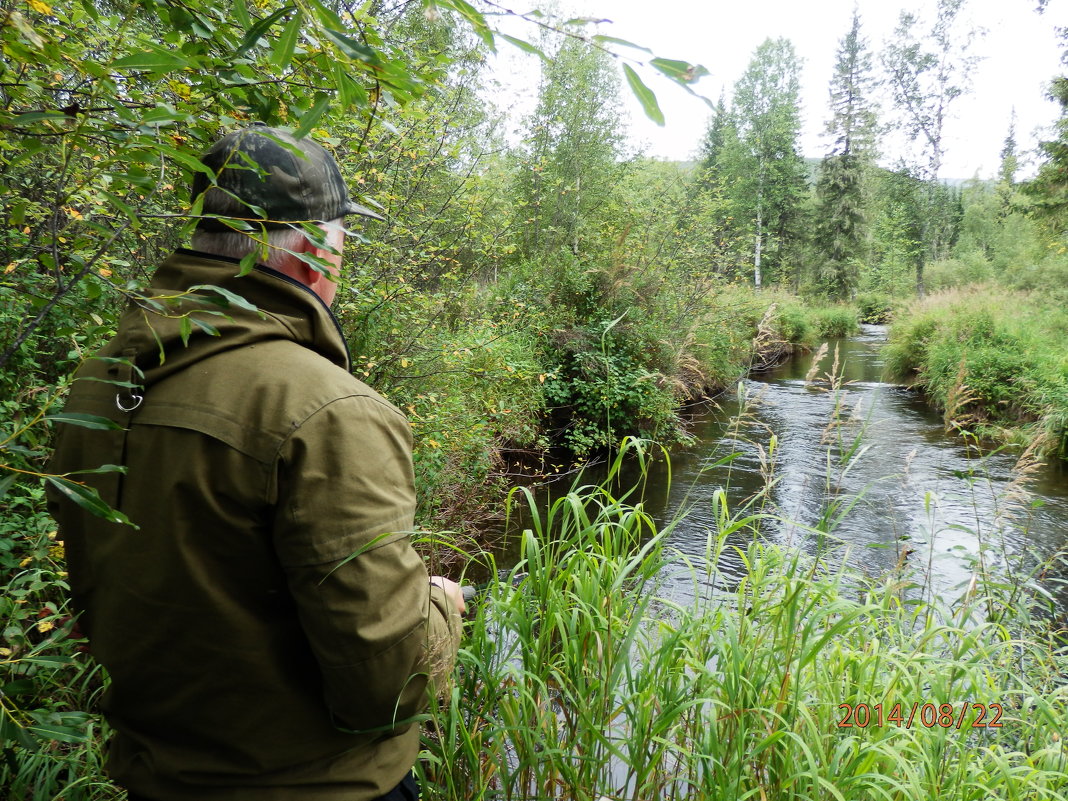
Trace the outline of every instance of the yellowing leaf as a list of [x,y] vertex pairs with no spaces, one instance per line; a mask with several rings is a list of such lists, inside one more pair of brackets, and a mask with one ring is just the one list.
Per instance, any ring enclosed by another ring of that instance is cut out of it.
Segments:
[[44,15],[52,15],[52,9],[45,3],[40,0],[28,0],[28,5],[35,11]]
[[42,620],[37,624],[37,628],[40,633],[46,633],[54,629],[54,623],[49,620]]
[[170,80],[168,83],[169,89],[184,100],[189,100],[191,95],[191,90],[189,85],[177,80]]
[[83,219],[83,215],[76,209],[72,207],[65,207],[65,211],[73,218],[79,220]]
[[106,268],[102,268],[98,271],[101,276],[106,278],[112,276],[112,271]]
[[439,448],[440,444],[436,441],[432,439],[428,439],[427,441],[430,446],[434,448]]
[[9,274],[15,270],[17,266],[17,262],[12,262],[6,266],[4,270],[4,274]]

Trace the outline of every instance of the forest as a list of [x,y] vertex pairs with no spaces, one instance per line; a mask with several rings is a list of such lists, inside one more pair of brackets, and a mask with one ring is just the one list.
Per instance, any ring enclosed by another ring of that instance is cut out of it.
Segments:
[[[488,0],[0,0],[0,189],[0,566],[5,584],[0,656],[0,785],[9,799],[122,799],[101,765],[107,726],[97,708],[108,679],[72,631],[62,544],[43,501],[47,484],[102,517],[114,513],[81,477],[45,471],[56,427],[100,423],[61,414],[73,371],[112,335],[125,307],[154,303],[144,290],[156,264],[188,239],[199,212],[188,191],[205,149],[225,132],[258,120],[312,137],[334,153],[349,186],[386,219],[352,223],[335,307],[357,374],[405,413],[413,428],[420,542],[428,561],[459,579],[469,562],[491,576],[497,569],[490,536],[516,505],[536,510],[518,538],[519,561],[470,616],[455,687],[428,712],[419,767],[426,799],[763,799],[1068,798],[1068,644],[1050,583],[1062,554],[1016,577],[986,565],[961,598],[909,598],[907,574],[866,577],[763,539],[760,500],[715,508],[706,562],[692,570],[713,577],[723,552],[740,551],[750,575],[689,608],[657,597],[657,578],[673,558],[667,532],[617,476],[690,445],[693,409],[733,390],[740,378],[874,323],[890,325],[886,379],[910,387],[944,415],[946,429],[969,441],[1056,463],[1068,454],[1068,76],[1049,75],[1051,95],[1065,110],[1025,179],[1014,118],[986,121],[1005,130],[997,178],[945,181],[946,125],[981,52],[962,0],[919,1],[883,44],[866,37],[862,11],[843,20],[825,109],[801,109],[799,59],[789,39],[764,40],[729,93],[706,99],[710,122],[691,162],[662,161],[633,152],[623,118],[623,93],[633,93],[651,119],[663,117],[649,77],[663,76],[699,96],[706,69],[613,37],[596,22],[548,8],[520,13]],[[488,92],[490,54],[511,48],[541,67],[536,102],[515,140]],[[592,460],[608,465],[607,483],[566,491],[542,509],[529,490]],[[1005,726],[964,731],[937,722],[965,702],[1005,708]],[[842,729],[840,704],[898,707],[897,726]],[[829,149],[820,159],[804,158],[799,145],[802,112],[825,119]],[[933,703],[932,725],[902,726],[900,709],[917,700]],[[882,145],[889,134],[907,138],[910,158],[886,164]],[[186,337],[213,336],[212,326],[189,316]],[[858,447],[835,453],[846,470]]]

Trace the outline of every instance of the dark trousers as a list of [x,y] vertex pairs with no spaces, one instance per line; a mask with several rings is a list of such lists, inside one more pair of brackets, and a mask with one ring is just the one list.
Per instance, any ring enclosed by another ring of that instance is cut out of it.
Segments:
[[[398,785],[388,792],[373,801],[419,801],[420,795],[420,791],[419,786],[412,772],[409,772],[401,781]],[[153,800],[133,793],[128,793],[128,801],[151,801]]]

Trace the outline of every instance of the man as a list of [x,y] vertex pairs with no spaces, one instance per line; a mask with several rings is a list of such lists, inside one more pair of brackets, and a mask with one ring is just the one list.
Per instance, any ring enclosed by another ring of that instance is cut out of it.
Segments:
[[[393,406],[350,374],[346,343],[331,313],[347,214],[378,215],[352,202],[333,158],[319,145],[276,129],[253,127],[224,137],[202,159],[216,173],[215,184],[198,174],[193,197],[203,196],[203,215],[190,250],[180,249],[159,267],[144,300],[128,307],[114,339],[79,371],[66,410],[113,420],[115,429],[64,426],[59,434],[50,472],[69,473],[114,463],[125,471],[78,475],[136,527],[106,520],[54,492],[49,502],[66,548],[74,604],[91,651],[112,677],[102,707],[115,732],[108,754],[108,771],[137,801],[356,801],[418,798],[412,774],[428,685],[445,680],[456,654],[463,602],[458,585],[442,577],[430,578],[409,540],[415,514],[410,426]],[[261,225],[267,229],[268,255],[244,276],[240,258],[262,249]],[[251,218],[251,232],[235,232],[218,217]]]

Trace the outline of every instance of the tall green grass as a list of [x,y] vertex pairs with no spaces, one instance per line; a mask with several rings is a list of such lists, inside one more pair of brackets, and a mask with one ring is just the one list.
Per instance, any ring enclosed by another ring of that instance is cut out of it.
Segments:
[[[420,764],[426,801],[475,801],[709,799],[884,801],[924,799],[1068,799],[1068,684],[1068,655],[1042,607],[1042,586],[1025,577],[977,565],[977,580],[954,598],[933,596],[914,584],[906,567],[873,580],[850,572],[829,548],[817,558],[767,543],[760,534],[769,514],[760,498],[733,510],[719,491],[703,558],[685,557],[669,547],[671,524],[658,526],[642,506],[638,490],[615,490],[625,459],[648,457],[641,443],[630,441],[618,454],[605,485],[578,487],[545,507],[520,490],[513,497],[529,514],[518,563],[493,582],[473,607],[453,684],[431,707]],[[103,778],[94,717],[64,718],[54,739],[45,726],[31,733],[24,717],[36,708],[61,714],[88,709],[99,684],[91,672],[28,661],[22,652],[24,695],[6,708],[28,727],[33,743],[5,743],[0,785],[11,799],[117,799],[122,795]],[[974,705],[1003,705],[998,728],[978,727]],[[746,567],[739,581],[719,572],[720,559],[731,550]],[[867,706],[866,725],[845,726],[845,704]],[[848,436],[838,444],[846,462],[861,456]],[[39,569],[50,565],[46,531]],[[828,539],[837,515],[827,514]]]
[[993,285],[937,293],[916,304],[894,319],[887,351],[887,368],[892,377],[909,380],[921,387],[934,403],[945,410],[947,424],[998,438],[1027,442],[1040,439],[1042,452],[1068,455],[1068,352],[1063,345],[1068,334],[1068,316],[1063,307],[1036,293],[1015,292]]
[[[842,801],[938,799],[1062,799],[1068,797],[1068,755],[1063,738],[1068,724],[1065,652],[1016,580],[979,582],[957,599],[923,598],[906,571],[869,581],[829,561],[766,544],[759,535],[761,515],[730,511],[721,494],[716,500],[717,524],[708,535],[706,558],[694,561],[670,550],[665,535],[640,507],[602,487],[577,488],[534,517],[522,541],[522,560],[476,605],[452,691],[432,710],[422,765],[428,799],[740,799],[838,799]],[[717,559],[740,534],[749,534],[747,547],[737,549],[746,567],[746,577],[730,585],[718,572]],[[688,577],[697,603],[680,603],[658,589],[665,575]],[[980,706],[1002,704],[1001,727],[976,727]],[[844,727],[845,705],[866,704],[872,721]],[[882,725],[875,725],[876,705],[882,705]],[[902,720],[887,720],[900,703]]]

